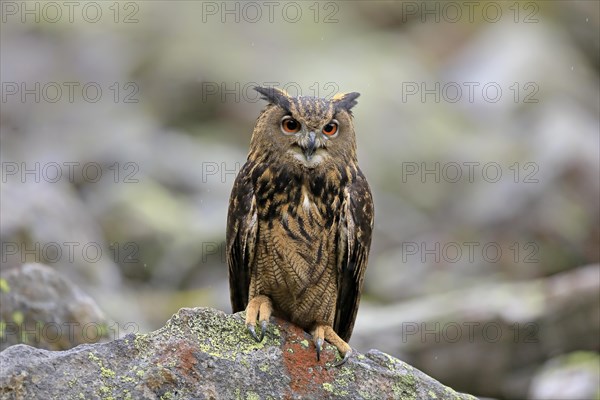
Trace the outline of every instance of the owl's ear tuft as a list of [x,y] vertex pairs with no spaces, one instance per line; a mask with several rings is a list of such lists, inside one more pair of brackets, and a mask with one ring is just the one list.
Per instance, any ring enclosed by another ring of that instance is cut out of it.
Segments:
[[335,95],[332,99],[334,106],[336,110],[345,110],[351,114],[351,110],[357,103],[356,99],[360,96],[360,93],[354,92],[348,93],[339,93]]
[[258,87],[258,86],[253,89],[261,94],[263,99],[271,103],[279,106],[283,108],[289,112],[290,108],[289,96],[286,91],[278,88],[272,87]]

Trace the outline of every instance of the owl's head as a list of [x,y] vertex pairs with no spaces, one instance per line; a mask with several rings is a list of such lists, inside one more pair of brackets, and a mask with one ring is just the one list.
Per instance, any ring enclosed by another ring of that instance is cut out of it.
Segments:
[[311,169],[331,163],[348,162],[356,162],[356,143],[351,111],[359,94],[355,92],[335,95],[331,100],[313,97],[291,97],[283,90],[271,87],[267,88],[257,87],[255,88],[269,104],[258,119],[253,134],[251,144],[251,153],[258,157],[265,156],[276,157],[280,161],[287,162]]

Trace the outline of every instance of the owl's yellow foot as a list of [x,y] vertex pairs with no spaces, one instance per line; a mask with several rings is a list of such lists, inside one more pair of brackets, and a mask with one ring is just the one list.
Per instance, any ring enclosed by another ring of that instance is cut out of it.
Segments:
[[[260,343],[263,339],[265,335],[267,324],[273,310],[272,303],[269,297],[263,295],[259,295],[251,299],[246,309],[246,325],[250,333],[255,340]],[[259,319],[261,330],[260,336],[257,336],[255,328],[257,318]]]
[[351,347],[335,332],[331,326],[325,325],[317,325],[313,331],[313,340],[315,344],[317,356],[317,361],[320,361],[320,356],[324,340],[326,340],[337,348],[343,358],[333,366],[336,367],[343,365],[350,357],[352,353]]

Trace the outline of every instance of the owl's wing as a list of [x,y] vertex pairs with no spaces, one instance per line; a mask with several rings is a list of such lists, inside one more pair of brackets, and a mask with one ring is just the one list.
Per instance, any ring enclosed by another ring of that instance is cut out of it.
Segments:
[[352,332],[358,308],[371,240],[374,212],[372,196],[366,179],[360,170],[358,170],[357,179],[348,189],[345,194],[343,217],[340,222],[340,241],[339,245],[340,257],[338,264],[338,293],[334,329],[344,341],[348,341]]
[[252,164],[246,163],[236,178],[230,199],[226,232],[226,255],[228,266],[230,293],[233,313],[245,310],[248,302],[252,263],[257,234],[257,217],[256,204],[251,177]]

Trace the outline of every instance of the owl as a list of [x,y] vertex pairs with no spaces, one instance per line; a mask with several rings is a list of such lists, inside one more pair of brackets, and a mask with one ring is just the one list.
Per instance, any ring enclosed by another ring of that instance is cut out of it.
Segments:
[[[357,163],[356,142],[351,110],[357,103],[358,93],[338,94],[330,100],[313,97],[291,97],[285,91],[275,88],[255,87],[269,103],[259,116],[253,131],[248,158],[235,180],[229,203],[226,238],[226,252],[232,308],[233,312],[246,311],[246,325],[252,337],[260,343],[264,337],[269,318],[273,314],[293,323],[312,334],[318,362],[325,339],[337,348],[342,357],[335,366],[345,363],[353,352],[348,342],[352,332],[361,294],[371,241],[374,212],[370,188]],[[257,335],[257,321],[261,329]]]

